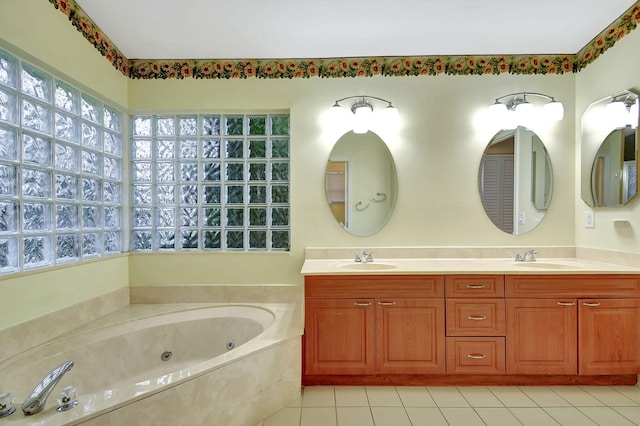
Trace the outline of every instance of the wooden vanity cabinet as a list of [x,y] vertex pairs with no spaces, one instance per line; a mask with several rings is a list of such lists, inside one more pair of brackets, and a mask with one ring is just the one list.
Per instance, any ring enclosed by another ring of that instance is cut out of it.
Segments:
[[443,374],[445,370],[445,344],[444,281],[443,276],[309,276],[305,278],[305,336],[304,375],[360,375],[411,374]]
[[634,374],[640,371],[640,278],[636,276],[614,275],[543,275],[527,276],[506,276],[507,316],[507,374],[534,374],[601,375]]
[[448,374],[505,374],[505,320],[504,275],[450,275],[445,277],[446,311],[446,352],[447,356],[446,367]]

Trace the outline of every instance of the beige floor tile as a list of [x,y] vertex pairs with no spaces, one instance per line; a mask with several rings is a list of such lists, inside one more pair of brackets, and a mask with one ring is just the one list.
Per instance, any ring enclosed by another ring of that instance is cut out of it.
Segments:
[[375,426],[412,426],[404,407],[375,407],[371,406],[371,411],[373,415]]
[[543,410],[553,417],[555,421],[564,426],[598,426],[584,414],[575,407],[548,407]]
[[330,386],[308,386],[303,389],[302,398],[302,407],[335,407],[335,402],[334,387]]
[[483,408],[482,407],[478,408],[474,408],[476,412],[487,425],[496,426],[520,426],[521,422],[506,408],[487,407]]
[[404,406],[407,407],[436,407],[435,402],[427,390],[425,386],[397,386],[396,389]]
[[439,387],[436,386],[432,387],[426,387],[438,407],[469,407],[468,403],[461,394],[456,387]]
[[405,409],[413,426],[448,426],[447,422],[438,408],[432,407],[406,407]]
[[603,406],[604,404],[593,396],[584,390],[579,387],[573,386],[554,386],[550,388],[573,406]]
[[537,404],[517,387],[507,386],[503,387],[501,386],[487,387],[501,402],[506,407],[537,407]]
[[366,392],[364,387],[360,386],[335,386],[335,394],[336,406],[363,407],[361,406],[369,407],[369,403]]
[[534,386],[526,386],[519,388],[540,407],[569,406],[570,406],[569,402],[568,402],[559,395],[551,390],[549,387],[541,386],[540,387]]
[[479,416],[474,409],[469,407],[465,408],[455,407],[457,408],[450,407],[440,408],[443,415],[450,426],[484,426],[485,424]]
[[603,386],[582,386],[581,388],[606,405],[615,407],[620,406],[637,406],[638,402],[632,400],[619,392],[614,388]]
[[490,392],[487,387],[458,387],[458,390],[472,407],[504,407],[504,406],[497,397]]
[[370,407],[387,407],[402,406],[402,402],[394,386],[367,386],[365,387]]
[[[525,426],[556,426],[559,424],[557,421],[541,408],[525,407],[521,408],[517,407],[509,409],[516,418]],[[580,426],[579,423],[573,426]]]
[[607,426],[611,425],[618,426],[627,426],[634,425],[634,423],[628,420],[620,414],[609,407],[578,407],[578,409],[597,424]]
[[636,406],[632,407],[613,407],[612,409],[622,415],[626,418],[635,423],[640,425],[640,407]]
[[640,387],[636,386],[612,386],[611,388],[622,394],[628,398],[640,404]]
[[308,408],[302,408],[300,426],[337,426],[336,413],[336,407],[310,407]]
[[295,408],[285,408],[276,413],[268,418],[264,421],[263,426],[300,426],[301,408],[297,407]]
[[371,413],[371,409],[368,407],[337,407],[337,414],[338,426],[374,426],[373,418]]

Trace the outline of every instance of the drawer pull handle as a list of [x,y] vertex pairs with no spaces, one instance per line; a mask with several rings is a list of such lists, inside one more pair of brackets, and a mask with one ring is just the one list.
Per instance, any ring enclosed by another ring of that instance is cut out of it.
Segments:
[[583,302],[583,306],[592,307],[596,307],[600,306],[600,303],[595,302],[591,303],[587,302]]
[[372,304],[372,302],[362,303],[358,302],[354,302],[354,305],[357,306],[364,307],[373,305]]
[[395,300],[390,302],[378,302],[378,305],[385,306],[392,306],[396,304]]
[[483,284],[468,284],[466,287],[466,288],[471,289],[484,289],[485,287],[485,285]]
[[482,354],[468,354],[467,357],[471,359],[482,359],[486,358],[486,355]]
[[564,306],[574,306],[575,304],[575,302],[557,302],[557,305]]
[[486,320],[486,316],[468,316],[467,318],[470,320],[479,321]]

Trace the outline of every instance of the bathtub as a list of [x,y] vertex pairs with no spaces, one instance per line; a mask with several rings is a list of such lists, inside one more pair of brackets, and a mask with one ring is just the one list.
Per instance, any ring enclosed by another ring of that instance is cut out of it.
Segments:
[[[0,392],[12,392],[16,398],[14,414],[0,420],[3,425],[56,425],[75,424],[98,425],[242,425],[253,426],[297,398],[300,392],[302,330],[299,311],[294,304],[189,304],[132,305],[87,324],[66,335],[5,360],[0,365]],[[31,416],[23,415],[20,406],[28,394],[51,370],[67,360],[74,361],[74,367],[65,374],[51,394],[43,411]],[[58,394],[67,384],[78,388],[78,406],[68,411],[56,411]]]

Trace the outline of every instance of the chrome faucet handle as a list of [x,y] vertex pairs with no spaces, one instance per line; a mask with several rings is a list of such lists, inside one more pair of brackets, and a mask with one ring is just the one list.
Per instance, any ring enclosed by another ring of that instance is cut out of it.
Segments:
[[369,262],[374,262],[373,256],[373,252],[371,251],[366,251],[362,254],[365,255],[366,253],[366,261]]
[[362,262],[362,258],[360,254],[359,253],[355,253],[354,261],[357,263],[358,263]]
[[518,262],[523,262],[524,260],[524,256],[519,253],[517,253],[515,257],[515,261]]
[[534,249],[527,251],[524,256],[524,261],[528,262],[532,262],[536,261],[535,254],[538,254],[538,251]]

